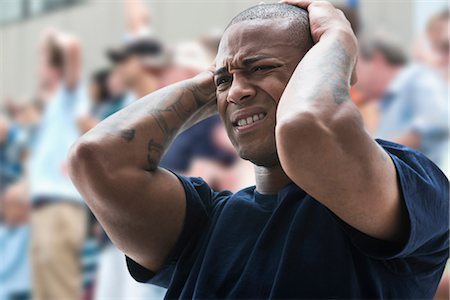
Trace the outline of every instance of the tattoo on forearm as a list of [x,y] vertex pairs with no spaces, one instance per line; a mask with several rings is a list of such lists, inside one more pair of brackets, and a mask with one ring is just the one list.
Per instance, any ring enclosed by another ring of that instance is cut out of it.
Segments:
[[155,171],[158,166],[159,161],[164,151],[164,146],[160,144],[153,139],[150,139],[150,140],[147,147],[148,153],[147,151],[148,171]]
[[120,136],[126,141],[129,142],[133,140],[134,139],[136,130],[134,129],[125,129],[120,132]]
[[148,144],[147,154],[148,168],[150,171],[156,169],[163,154],[165,149],[175,136],[181,127],[199,108],[205,104],[206,95],[201,92],[198,88],[191,86],[182,86],[180,92],[168,92],[162,97],[167,99],[158,107],[154,107],[148,112],[152,117],[158,126],[162,134],[162,139],[158,140],[154,137],[151,138]]
[[347,50],[342,46],[340,42],[336,42],[336,46],[333,52],[334,60],[333,58],[334,63],[330,68],[329,73],[330,77],[331,89],[333,94],[334,102],[337,104],[342,104],[350,98],[350,84],[349,79],[348,68],[350,64],[350,57],[347,53]]
[[335,103],[339,105],[345,102],[350,99],[349,91],[350,87],[348,69],[350,64],[351,57],[347,54],[347,50],[342,46],[340,42],[336,42],[335,46],[334,51],[330,53],[333,63],[329,64],[324,70],[326,81],[329,85]]

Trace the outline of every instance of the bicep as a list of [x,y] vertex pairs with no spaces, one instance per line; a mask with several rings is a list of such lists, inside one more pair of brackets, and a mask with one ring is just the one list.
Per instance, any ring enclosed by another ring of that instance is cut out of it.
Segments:
[[314,117],[310,120],[304,120],[303,125],[286,132],[285,138],[278,148],[281,162],[284,170],[292,180],[314,198],[326,206],[347,223],[361,231],[376,238],[387,239],[395,239],[401,230],[403,208],[400,199],[395,167],[389,156],[369,135],[365,130],[359,113],[352,103],[346,102],[327,123]]

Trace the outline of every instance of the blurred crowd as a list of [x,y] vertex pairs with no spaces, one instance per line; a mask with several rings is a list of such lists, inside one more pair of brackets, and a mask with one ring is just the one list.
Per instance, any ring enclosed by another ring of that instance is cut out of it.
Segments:
[[[25,99],[6,98],[0,114],[0,258],[0,299],[162,299],[165,292],[163,288],[137,283],[129,275],[123,254],[114,247],[69,180],[66,165],[67,152],[74,141],[104,119],[131,103],[164,86],[189,78],[213,65],[221,32],[209,31],[195,40],[168,47],[152,28],[152,17],[140,1],[125,1],[127,27],[121,43],[104,50],[110,64],[92,73],[88,78],[83,78],[83,50],[78,36],[52,28],[42,32],[38,49],[37,91]],[[361,112],[368,131],[375,137],[406,145],[424,153],[448,175],[448,100],[450,51],[449,32],[449,9],[439,12],[429,20],[425,31],[408,50],[385,31],[360,34],[361,22],[356,7],[341,7],[351,23],[360,43],[360,53],[356,70],[358,81],[351,89],[351,97]],[[252,165],[237,157],[218,116],[213,116],[180,134],[163,158],[162,167],[188,175],[203,177],[215,189],[236,191],[254,183]],[[448,275],[446,271],[436,298],[448,299]]]

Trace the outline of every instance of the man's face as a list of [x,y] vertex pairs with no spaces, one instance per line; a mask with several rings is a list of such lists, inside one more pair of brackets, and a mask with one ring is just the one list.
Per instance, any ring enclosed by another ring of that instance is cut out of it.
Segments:
[[228,136],[241,157],[251,161],[256,165],[267,166],[278,164],[275,139],[276,109],[282,94],[296,66],[307,51],[306,47],[299,47],[289,34],[289,21],[280,19],[276,20],[245,21],[230,26],[223,35],[216,60],[216,70],[214,79],[217,87],[217,99],[218,111],[224,123]]
[[136,82],[144,70],[144,68],[141,61],[139,57],[135,55],[132,55],[126,58],[117,65],[117,70],[119,73],[124,83],[128,88],[132,88],[136,83]]
[[450,59],[449,24],[449,20],[443,19],[434,22],[428,30],[427,34],[430,41],[431,46],[437,55],[439,65],[444,67],[448,66]]

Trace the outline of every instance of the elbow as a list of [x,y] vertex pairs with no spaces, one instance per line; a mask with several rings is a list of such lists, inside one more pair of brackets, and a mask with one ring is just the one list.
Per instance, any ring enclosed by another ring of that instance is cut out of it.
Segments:
[[314,113],[306,111],[307,112],[295,113],[291,114],[278,119],[275,132],[277,141],[281,145],[288,145],[292,143],[302,142],[307,141],[324,134],[328,132],[329,130],[324,122]]
[[276,138],[278,146],[288,149],[293,149],[301,147],[310,148],[313,146],[321,146],[335,144],[347,143],[351,138],[365,130],[362,118],[356,108],[349,107],[348,109],[344,109],[328,114],[320,113],[312,111],[305,111],[298,113],[294,113],[278,118],[276,128]]
[[67,158],[68,172],[69,176],[75,185],[83,178],[87,177],[86,174],[90,170],[94,170],[95,166],[98,161],[100,155],[98,142],[92,141],[88,141],[82,137],[72,145]]

